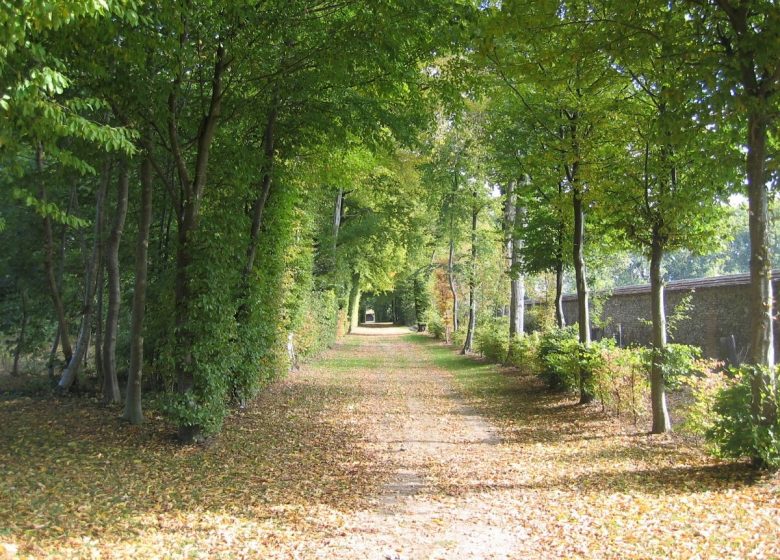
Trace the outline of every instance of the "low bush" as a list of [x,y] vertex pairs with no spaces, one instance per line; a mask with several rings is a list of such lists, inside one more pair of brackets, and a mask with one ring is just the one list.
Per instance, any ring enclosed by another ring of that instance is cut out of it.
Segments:
[[455,332],[450,332],[450,343],[461,348],[464,345],[467,332],[467,328],[459,328],[459,330]]
[[[668,344],[662,352],[662,369],[666,387],[670,390],[677,390],[690,377],[697,368],[696,363],[701,357],[701,351],[698,347],[680,344]],[[644,349],[642,356],[644,366],[647,372],[651,371],[653,357],[656,350],[650,349]]]
[[717,395],[713,408],[716,418],[712,425],[706,432],[706,437],[717,456],[727,458],[751,458],[756,465],[775,468],[780,467],[780,420],[777,413],[780,408],[780,399],[776,390],[772,390],[760,396],[763,410],[758,414],[754,414],[751,407],[752,397],[751,380],[758,375],[768,376],[765,368],[753,366],[745,366],[731,370],[733,378]]
[[498,318],[486,322],[480,325],[476,331],[475,336],[475,348],[482,356],[491,361],[498,363],[503,363],[507,358],[509,342],[508,328],[508,323],[506,319]]
[[530,375],[538,375],[541,370],[541,366],[539,356],[539,349],[541,338],[540,332],[536,331],[514,339],[509,346],[507,358],[507,364],[518,368],[522,373]]
[[601,403],[604,411],[617,415],[630,414],[636,424],[646,405],[649,386],[643,359],[644,349],[635,347],[623,348],[618,347],[612,338],[593,343],[584,355],[584,360],[591,373],[592,392]]
[[447,335],[445,326],[442,324],[441,320],[437,317],[432,317],[429,321],[427,325],[428,330],[434,338],[441,340],[445,340]]
[[678,428],[686,433],[698,436],[703,436],[714,426],[717,416],[714,409],[719,394],[732,383],[730,376],[723,368],[721,362],[709,359],[699,359],[694,362],[691,373],[682,380],[681,390],[684,400],[680,410],[681,421]]
[[579,371],[579,344],[575,325],[561,329],[552,329],[545,332],[541,335],[538,352],[540,368],[539,374],[550,389],[558,391],[574,390],[578,387]]

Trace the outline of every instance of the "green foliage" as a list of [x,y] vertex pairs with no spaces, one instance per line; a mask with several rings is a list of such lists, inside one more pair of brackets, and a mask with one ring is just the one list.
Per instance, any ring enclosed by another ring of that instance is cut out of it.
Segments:
[[[237,229],[233,227],[234,214],[230,210],[229,205],[210,204],[207,208],[203,226],[198,232],[194,241],[194,262],[190,265],[193,273],[190,286],[191,298],[189,307],[188,328],[192,340],[190,348],[177,348],[172,340],[168,348],[172,354],[170,360],[183,359],[176,353],[191,352],[193,383],[193,388],[184,394],[170,393],[162,401],[163,410],[178,426],[199,426],[206,434],[218,432],[228,411],[228,399],[230,384],[229,372],[235,369],[238,358],[235,342],[240,334],[235,315],[236,310],[232,287],[237,283],[237,270],[230,265],[235,255],[228,247],[239,247]],[[213,190],[212,196],[217,199],[222,193]],[[171,377],[168,382],[170,387],[177,381]],[[219,285],[223,289],[212,289]]]
[[413,297],[415,317],[418,324],[425,324],[432,309],[432,295],[431,278],[428,268],[419,271],[415,274],[412,281],[413,287]]
[[450,343],[457,347],[462,347],[465,341],[467,334],[467,330],[464,326],[457,331],[450,333]]
[[493,362],[503,363],[507,359],[509,343],[508,326],[508,320],[505,318],[497,318],[479,325],[476,331],[475,342],[475,349],[485,358]]
[[332,345],[335,341],[337,332],[338,314],[338,303],[336,293],[332,290],[321,292],[311,292],[303,303],[303,315],[304,319],[296,332],[296,349],[301,359],[314,356]]
[[701,352],[700,348],[690,345],[676,344],[668,344],[663,350],[645,349],[642,353],[642,360],[645,370],[649,372],[652,366],[653,354],[661,353],[661,368],[666,387],[671,390],[678,389],[685,380],[695,371],[697,362],[701,357]]
[[539,343],[539,360],[541,368],[540,375],[550,389],[557,391],[567,391],[574,390],[578,387],[579,375],[579,342],[577,329],[576,325],[560,329],[552,329],[542,334]]
[[507,364],[516,367],[525,374],[530,375],[539,375],[541,368],[539,353],[539,348],[541,340],[541,333],[536,331],[516,338],[510,342],[507,358]]
[[644,410],[649,387],[643,360],[644,350],[636,347],[622,348],[617,347],[613,339],[605,339],[591,345],[586,355],[587,364],[592,374],[591,379],[593,392],[602,405],[603,410],[608,411],[618,416],[624,413],[630,414],[636,424],[640,415]]
[[706,433],[706,438],[713,447],[713,451],[717,456],[727,458],[751,458],[763,466],[772,467],[780,467],[780,423],[777,412],[780,408],[780,401],[777,390],[773,387],[760,397],[765,406],[765,411],[757,415],[751,411],[752,394],[751,385],[754,376],[759,375],[766,376],[767,372],[763,368],[754,366],[744,366],[731,371],[734,378],[731,384],[718,394],[713,410],[717,416],[715,423]]
[[727,371],[722,368],[722,364],[713,360],[700,359],[694,365],[694,372],[683,380],[682,391],[690,394],[690,400],[683,408],[680,429],[685,432],[699,436],[703,436],[713,428],[718,418],[715,408],[719,395],[733,383]]
[[675,306],[672,313],[667,318],[667,330],[671,339],[673,339],[680,324],[688,319],[693,306],[692,307],[693,292],[685,294]]
[[[306,287],[311,285],[310,255],[297,254],[299,248],[292,241],[300,226],[300,216],[296,207],[297,189],[291,184],[285,189],[278,189],[276,197],[270,199],[266,209],[263,230],[248,297],[248,315],[239,323],[239,334],[236,351],[238,355],[236,366],[231,373],[231,396],[234,401],[243,402],[255,396],[265,384],[285,373],[290,367],[286,346],[288,334],[304,321],[305,298],[309,293]],[[302,289],[296,289],[296,279],[304,285]]]
[[430,333],[435,338],[439,340],[444,340],[446,336],[446,329],[442,322],[440,317],[436,316],[429,316],[427,328]]

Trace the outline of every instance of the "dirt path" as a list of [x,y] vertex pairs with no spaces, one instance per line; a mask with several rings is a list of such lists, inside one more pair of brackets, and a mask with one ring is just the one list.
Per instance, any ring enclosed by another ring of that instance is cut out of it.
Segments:
[[588,558],[780,558],[780,484],[778,475],[759,474],[743,464],[720,463],[678,436],[649,437],[643,427],[628,426],[602,414],[597,406],[583,408],[570,398],[543,391],[538,380],[457,355],[455,350],[404,329],[365,328],[339,342],[338,346],[288,378],[271,384],[245,410],[233,412],[219,436],[206,446],[182,447],[171,440],[172,427],[152,409],[144,426],[129,428],[118,422],[117,411],[84,399],[0,398],[0,560],[8,558],[331,559],[382,560]]
[[364,397],[352,409],[353,421],[364,428],[366,447],[383,463],[390,466],[390,474],[371,510],[360,512],[349,520],[342,536],[319,545],[326,556],[363,558],[509,558],[515,550],[522,535],[517,532],[511,521],[518,511],[497,510],[488,493],[453,496],[442,491],[441,486],[447,482],[447,472],[454,466],[475,481],[484,481],[487,456],[500,461],[506,452],[495,428],[470,407],[454,388],[452,374],[435,366],[430,357],[413,344],[398,337],[395,331],[386,331],[376,339],[377,330],[360,328],[352,337],[353,347],[341,351],[343,355],[368,358],[373,365],[351,371],[353,375],[344,379],[347,384],[355,383]]
[[[762,478],[743,466],[719,463],[680,439],[654,438],[600,414],[596,408],[579,408],[564,397],[546,394],[535,379],[495,373],[495,367],[455,356],[455,352],[432,341],[400,336],[404,331],[360,329],[327,359],[308,372],[314,377],[338,370],[341,382],[354,388],[355,399],[348,407],[348,422],[362,433],[362,452],[374,458],[375,475],[383,474],[385,482],[370,500],[370,507],[346,515],[341,530],[302,549],[302,557],[390,559],[585,558],[780,558],[780,495],[777,476]],[[470,395],[462,393],[464,379],[470,379]]]

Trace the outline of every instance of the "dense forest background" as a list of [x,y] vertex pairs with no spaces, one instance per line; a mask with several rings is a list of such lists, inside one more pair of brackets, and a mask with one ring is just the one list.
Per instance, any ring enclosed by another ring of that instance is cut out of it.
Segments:
[[[667,280],[739,272],[751,272],[751,340],[744,406],[758,426],[777,422],[772,325],[771,263],[779,258],[777,213],[780,10],[772,0],[611,1],[332,1],[148,2],[137,0],[7,2],[0,10],[0,338],[9,375],[33,374],[62,393],[97,390],[106,404],[123,404],[123,417],[134,424],[143,421],[142,403],[163,411],[186,442],[217,432],[229,411],[243,406],[268,384],[357,325],[367,305],[384,309],[382,317],[436,331],[473,352],[480,331],[489,333],[506,307],[507,350],[524,335],[524,298],[544,294],[555,304],[537,325],[564,328],[559,299],[564,291],[577,292],[580,310],[573,356],[591,347],[589,293],[622,285],[650,282],[653,295],[653,352],[647,360],[655,433],[671,429],[665,399],[670,362],[662,287]],[[590,380],[593,372],[580,361],[574,367],[582,403],[597,398]]]

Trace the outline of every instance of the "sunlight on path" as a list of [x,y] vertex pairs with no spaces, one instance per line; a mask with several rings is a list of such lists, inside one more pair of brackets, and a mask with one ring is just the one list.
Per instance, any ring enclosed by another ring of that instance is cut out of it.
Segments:
[[338,559],[382,560],[588,558],[723,558],[780,559],[780,475],[761,474],[744,465],[717,461],[680,436],[648,436],[645,428],[619,422],[594,407],[577,406],[574,397],[546,392],[537,378],[457,355],[457,350],[403,328],[367,324],[299,371],[268,385],[247,407],[228,418],[221,434],[207,445],[183,447],[170,441],[170,428],[157,414],[142,427],[117,433],[115,410],[81,401],[20,398],[0,402],[0,560],[5,558]]
[[376,323],[372,324],[362,324],[353,331],[352,336],[362,337],[367,336],[392,336],[409,334],[414,331],[408,327],[396,326],[390,323]]
[[[369,507],[342,512],[339,529],[302,544],[300,558],[433,559],[615,558],[780,558],[780,495],[776,476],[760,480],[745,466],[720,463],[672,436],[654,437],[598,412],[598,407],[578,407],[565,396],[545,393],[536,378],[494,373],[497,367],[455,355],[455,350],[395,327],[363,326],[304,374],[331,379],[331,383],[350,388],[352,398],[346,409],[333,410],[333,419],[362,433],[360,453],[372,458],[376,492],[366,498]],[[459,393],[465,382],[480,398]]]
[[459,496],[441,489],[444,473],[455,466],[464,477],[464,484],[481,484],[489,474],[489,462],[484,461],[485,457],[499,458],[505,452],[495,429],[466,404],[454,390],[450,373],[435,367],[428,353],[398,335],[409,334],[409,329],[371,326],[358,329],[350,338],[349,343],[359,340],[359,345],[349,350],[356,358],[370,354],[375,365],[354,370],[347,381],[357,383],[365,398],[355,404],[353,416],[366,432],[366,444],[379,460],[392,466],[392,475],[380,494],[373,499],[375,508],[357,514],[348,520],[343,536],[318,545],[324,557],[377,558],[518,558],[517,549],[525,535],[511,521],[520,513],[513,507],[498,509],[488,493],[468,491]]

